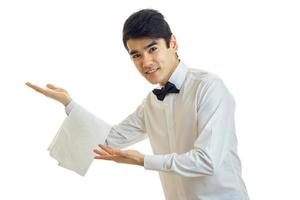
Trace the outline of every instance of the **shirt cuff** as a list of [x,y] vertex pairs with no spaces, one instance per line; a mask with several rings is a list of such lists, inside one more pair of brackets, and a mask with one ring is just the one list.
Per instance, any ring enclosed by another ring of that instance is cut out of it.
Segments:
[[164,155],[145,155],[144,158],[144,168],[148,170],[150,170],[163,171],[164,167],[165,157]]
[[69,104],[66,106],[65,107],[65,111],[67,115],[69,115],[76,105],[76,102],[72,100],[71,100]]

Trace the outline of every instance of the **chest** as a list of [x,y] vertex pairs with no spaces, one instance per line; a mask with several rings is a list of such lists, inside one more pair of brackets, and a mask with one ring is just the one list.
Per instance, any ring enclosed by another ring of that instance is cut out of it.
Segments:
[[153,151],[158,154],[164,154],[173,152],[180,153],[186,152],[192,148],[194,142],[198,136],[197,131],[197,108],[195,91],[191,91],[187,93],[182,92],[178,94],[171,94],[165,97],[164,101],[157,101],[154,95],[146,105],[145,110],[145,124],[146,128]]

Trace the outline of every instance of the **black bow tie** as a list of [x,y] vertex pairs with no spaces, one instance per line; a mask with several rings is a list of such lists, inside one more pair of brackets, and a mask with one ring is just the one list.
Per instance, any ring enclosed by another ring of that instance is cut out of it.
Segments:
[[159,89],[154,89],[152,92],[156,95],[158,100],[163,101],[166,95],[170,93],[179,93],[179,91],[174,84],[173,84],[169,82],[167,82],[163,88]]

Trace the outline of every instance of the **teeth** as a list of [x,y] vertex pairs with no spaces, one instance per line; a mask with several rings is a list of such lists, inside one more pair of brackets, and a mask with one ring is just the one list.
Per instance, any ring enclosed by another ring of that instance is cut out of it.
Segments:
[[152,73],[158,69],[153,69],[147,72],[145,73],[149,74]]

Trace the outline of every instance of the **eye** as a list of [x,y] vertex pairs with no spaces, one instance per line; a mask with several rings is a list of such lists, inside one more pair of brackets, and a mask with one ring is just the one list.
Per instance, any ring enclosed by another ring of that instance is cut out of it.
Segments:
[[157,47],[154,46],[149,49],[149,53],[151,53],[157,50]]
[[141,55],[138,53],[134,54],[131,56],[133,59],[136,59],[140,57]]

